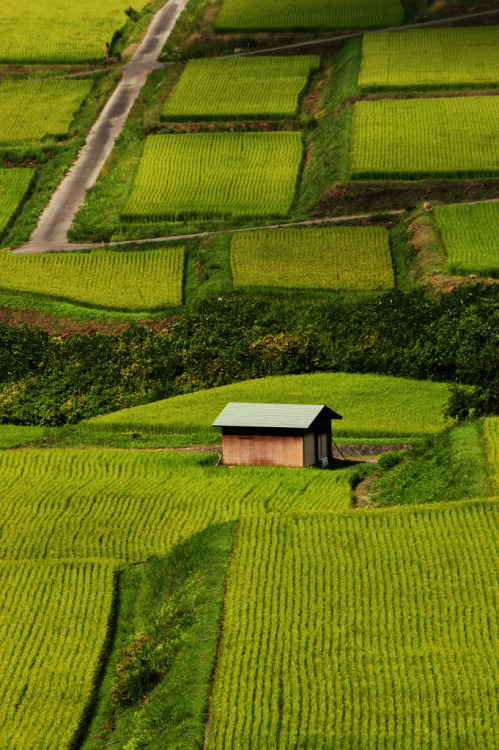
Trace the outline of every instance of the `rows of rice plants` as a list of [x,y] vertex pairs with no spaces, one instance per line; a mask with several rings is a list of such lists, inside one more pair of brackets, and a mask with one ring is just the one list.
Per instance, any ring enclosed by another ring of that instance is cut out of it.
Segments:
[[0,83],[0,143],[12,144],[39,142],[47,135],[58,136],[67,133],[73,117],[92,87],[91,80],[11,80]]
[[387,229],[378,227],[330,227],[318,228],[268,230],[234,235],[231,245],[231,263],[234,285],[238,287],[263,286],[293,288],[339,290],[369,290],[388,289],[394,287],[394,277]]
[[499,417],[491,417],[485,419],[483,423],[483,431],[487,456],[494,488],[499,496]]
[[462,274],[475,274],[481,276],[499,276],[499,203],[486,203],[475,205],[437,206],[434,213],[435,219],[442,241],[447,260],[448,269],[450,273]]
[[442,412],[449,395],[448,386],[444,383],[421,381],[372,374],[314,373],[314,374],[279,376],[245,381],[204,391],[182,395],[86,420],[83,425],[86,429],[167,433],[173,432],[188,433],[209,429],[212,423],[228,402],[327,404],[344,418],[333,423],[333,437],[366,438],[419,437],[431,435],[443,431],[445,424]]
[[140,222],[183,219],[187,217],[208,218],[232,217],[237,218],[271,215],[286,217],[292,205],[302,156],[302,138],[299,132],[251,133],[193,133],[177,135],[154,135],[147,138],[132,190],[122,216],[125,221]]
[[[0,724],[0,747],[24,750],[64,750],[73,746],[74,738],[88,709],[109,629],[114,593],[114,566],[103,562],[49,562],[42,564],[26,560],[21,564],[5,561],[0,563],[0,709],[2,717]],[[23,534],[19,527],[17,535]]]
[[462,747],[494,748],[499,731],[497,710],[499,654],[497,580],[498,554],[496,501],[473,501],[429,510],[393,511],[353,511],[325,516],[251,518],[241,521],[228,580],[222,637],[211,703],[208,748],[215,750],[243,748],[387,748],[431,750]]
[[[106,4],[98,0],[65,0],[65,2],[39,2],[39,0],[2,0],[0,7],[0,36],[2,43],[0,54],[0,63],[41,64],[62,63],[73,64],[105,60],[105,41],[111,42],[115,34],[125,25],[127,18],[124,12],[130,4],[128,0],[107,0]],[[141,0],[138,7],[144,7],[145,1]]]
[[182,294],[184,259],[184,247],[173,247],[148,250],[126,251],[99,249],[87,252],[53,253],[25,256],[14,255],[8,250],[0,250],[0,289],[11,292],[42,295],[86,305],[131,311],[142,311],[182,304]]
[[180,79],[167,100],[160,119],[167,121],[183,120],[242,119],[270,119],[293,118],[298,114],[299,101],[312,71],[320,67],[320,57],[312,55],[287,57],[265,57],[230,59],[195,59],[189,61]]
[[497,123],[499,116],[499,97],[491,96],[432,98],[401,100],[364,101],[355,103],[350,136],[349,172],[352,179],[411,179],[434,178],[467,178],[499,175],[499,142],[497,138]]
[[401,0],[378,0],[374,3],[370,0],[309,0],[305,3],[300,0],[280,0],[270,3],[265,0],[225,0],[215,22],[216,31],[237,31],[280,30],[287,31],[298,30],[325,30],[352,28],[368,28],[402,23],[404,16]]
[[5,451],[0,453],[0,474],[2,478],[2,495],[0,499],[0,556],[14,559],[101,558],[120,560],[142,560],[154,555],[164,555],[177,543],[215,522],[235,520],[246,515],[316,511],[330,511],[348,508],[351,503],[350,481],[352,468],[337,472],[330,471],[252,467],[215,467],[218,456],[206,456],[119,450],[26,449],[22,451]]
[[0,236],[4,233],[17,213],[25,197],[32,185],[35,179],[35,170],[31,169],[14,168],[10,169],[0,169]]
[[472,27],[445,29],[423,29],[371,34],[363,36],[362,55],[358,84],[362,92],[385,90],[496,87],[499,83],[499,27]]

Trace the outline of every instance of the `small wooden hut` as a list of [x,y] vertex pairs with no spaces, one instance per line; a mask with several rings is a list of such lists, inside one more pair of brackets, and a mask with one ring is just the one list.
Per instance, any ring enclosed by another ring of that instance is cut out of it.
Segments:
[[274,465],[294,467],[301,467],[319,464],[321,460],[332,458],[331,420],[343,418],[325,405],[275,404],[245,403],[230,402],[211,425],[222,428],[223,454],[223,462],[227,465]]

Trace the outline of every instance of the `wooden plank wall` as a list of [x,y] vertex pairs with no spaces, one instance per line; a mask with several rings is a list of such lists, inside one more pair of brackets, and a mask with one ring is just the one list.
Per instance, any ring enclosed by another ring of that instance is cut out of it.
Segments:
[[223,435],[223,460],[225,465],[275,465],[297,467],[303,466],[303,438],[291,436]]

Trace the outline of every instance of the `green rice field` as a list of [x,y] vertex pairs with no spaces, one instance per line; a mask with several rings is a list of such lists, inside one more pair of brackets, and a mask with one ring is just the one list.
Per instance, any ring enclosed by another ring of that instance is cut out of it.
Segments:
[[24,80],[18,81],[11,80],[0,83],[0,143],[8,144],[31,143],[40,141],[47,136],[60,136],[67,133],[73,117],[92,88],[92,82],[88,80],[58,80],[36,81]]
[[[109,0],[105,3],[95,0],[66,0],[62,2],[31,0],[2,0],[0,7],[0,37],[2,41],[0,52],[0,63],[41,64],[62,63],[71,64],[101,61],[106,61],[105,41],[111,42],[116,32],[123,28],[127,20],[124,10],[131,4],[126,0]],[[142,8],[145,2],[140,0],[137,7]]]
[[325,516],[250,518],[241,522],[229,572],[222,635],[212,695],[207,748],[214,749],[311,747],[315,750],[367,748],[417,748],[421,750],[494,747],[499,732],[498,701],[499,644],[496,571],[499,564],[497,540],[497,506],[495,500],[408,511],[353,511]]
[[423,29],[371,34],[367,34],[363,37],[361,66],[358,81],[359,88],[364,92],[388,90],[423,89],[495,88],[499,83],[499,27],[469,27],[471,28]]
[[10,168],[12,169],[0,169],[0,236],[3,235],[16,215],[23,201],[34,182],[36,173],[34,169]]
[[184,257],[184,247],[163,248],[148,250],[124,251],[104,249],[78,252],[49,253],[34,255],[14,255],[8,250],[0,250],[0,289],[4,291],[37,295],[84,305],[120,310],[135,311],[149,310],[182,304]]
[[181,454],[165,452],[100,449],[81,450],[67,449],[26,449],[0,452],[0,470],[2,478],[2,493],[0,499],[0,557],[16,560],[88,559],[139,560],[168,553],[174,545],[214,523],[267,513],[330,512],[351,507],[350,467],[341,472],[267,467],[216,467],[217,455]]
[[499,97],[490,96],[425,99],[365,101],[355,103],[350,135],[350,149],[349,172],[352,179],[400,179],[405,180],[429,178],[467,178],[499,175],[499,141],[497,137],[497,124],[499,116]]
[[449,392],[446,384],[367,374],[317,373],[306,375],[293,375],[252,380],[190,394],[183,395],[93,418],[81,423],[86,429],[101,430],[132,430],[163,433],[190,433],[200,430],[209,430],[212,423],[228,402],[325,404],[343,416],[342,421],[333,421],[333,437],[364,438],[422,437],[440,432],[445,424],[442,414]]
[[0,730],[0,747],[27,750],[67,749],[74,746],[74,740],[89,707],[109,631],[114,592],[114,565],[104,562],[87,561],[67,562],[48,561],[43,564],[25,559],[21,564],[4,561],[0,562],[0,667],[2,677],[0,688],[0,708],[2,715]]
[[262,57],[219,60],[199,59],[189,61],[180,79],[167,100],[160,119],[168,121],[183,120],[256,119],[276,119],[296,117],[301,96],[307,84],[311,72],[320,66],[320,59],[318,56]]
[[305,3],[298,0],[277,0],[273,3],[269,3],[264,0],[224,0],[221,10],[216,19],[215,26],[217,31],[252,31],[265,30],[302,31],[359,28],[368,28],[401,23],[405,17],[400,0],[377,0],[375,4],[370,0],[309,0]]
[[272,215],[284,217],[289,213],[293,201],[302,155],[302,140],[300,132],[285,132],[259,133],[193,133],[177,135],[154,135],[147,138],[132,190],[122,215],[123,220],[133,222],[180,220],[190,217],[203,218],[246,218]]
[[499,203],[485,203],[476,205],[464,206],[439,206],[435,208],[434,216],[442,241],[446,257],[449,272],[463,275],[474,274],[480,276],[488,276],[499,277]]
[[388,289],[394,287],[394,279],[388,233],[386,229],[375,227],[331,227],[325,228],[267,230],[237,234],[233,236],[231,247],[231,264],[235,287],[269,286],[274,287],[335,290],[369,290]]

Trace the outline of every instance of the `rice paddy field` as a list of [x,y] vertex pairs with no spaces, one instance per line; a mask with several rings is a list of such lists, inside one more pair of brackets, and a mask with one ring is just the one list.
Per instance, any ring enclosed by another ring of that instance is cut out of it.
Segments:
[[261,31],[265,30],[302,31],[359,28],[368,28],[401,23],[405,16],[400,0],[377,0],[376,4],[368,0],[310,0],[306,3],[295,0],[277,0],[273,3],[269,3],[264,0],[225,0],[215,22],[216,31]]
[[327,404],[344,418],[333,423],[333,437],[363,438],[422,437],[440,432],[446,426],[442,414],[449,392],[446,384],[367,374],[317,373],[305,375],[293,375],[251,380],[175,397],[93,418],[82,423],[83,428],[91,430],[131,430],[162,433],[191,433],[201,429],[220,435],[209,427],[228,402]]
[[12,168],[0,169],[0,236],[5,233],[13,219],[14,219],[22,203],[34,182],[36,173],[34,169]]
[[268,513],[330,512],[351,507],[351,467],[339,472],[296,469],[249,467],[216,467],[217,455],[102,449],[79,450],[69,449],[28,449],[20,451],[4,451],[0,453],[2,492],[0,499],[0,558],[14,560],[92,559],[137,561],[168,553],[175,545],[213,523]]
[[499,729],[497,712],[499,655],[497,596],[497,510],[493,500],[420,510],[400,511],[367,511],[288,518],[271,517],[246,519],[241,522],[229,576],[224,611],[224,626],[211,702],[208,749],[235,748],[408,748],[494,747]]
[[387,229],[380,227],[330,227],[324,228],[268,230],[236,234],[231,241],[231,263],[234,286],[243,288],[268,286],[274,287],[334,290],[378,290],[389,289],[394,286],[394,276]]
[[363,92],[390,90],[421,89],[496,88],[499,82],[499,27],[472,27],[466,28],[408,30],[399,32],[367,34],[363,37],[361,66],[358,81],[359,88]]
[[493,203],[485,203],[480,205],[463,206],[439,206],[435,208],[434,216],[441,238],[446,257],[449,272],[463,275],[474,274],[480,276],[486,276],[499,277],[499,204]]
[[0,730],[0,747],[26,750],[65,749],[74,746],[74,740],[90,703],[109,631],[114,592],[114,565],[101,561],[49,561],[41,565],[31,560],[24,560],[21,565],[4,559],[0,564],[0,669],[2,676],[0,687],[0,708],[2,715]]
[[133,186],[122,216],[124,221],[139,222],[184,219],[188,217],[205,218],[246,218],[271,215],[285,217],[291,209],[302,156],[302,138],[300,132],[252,133],[192,133],[177,135],[154,135],[147,138]]
[[[128,0],[109,0],[105,3],[95,0],[67,0],[63,3],[59,2],[39,2],[39,0],[2,0],[0,7],[0,36],[2,43],[0,54],[0,63],[39,64],[65,63],[70,64],[105,61],[105,41],[111,42],[115,34],[125,25],[127,18],[124,12],[129,5]],[[140,9],[145,3],[141,0],[138,4]]]
[[350,136],[349,172],[352,179],[393,179],[410,180],[428,178],[467,178],[499,175],[499,142],[497,138],[497,123],[499,115],[499,97],[491,96],[369,101],[357,102],[354,107]]
[[44,297],[73,302],[82,305],[129,311],[144,311],[182,304],[184,257],[184,247],[167,248],[147,250],[125,251],[102,249],[79,252],[48,253],[35,255],[14,255],[8,250],[0,250],[0,290]]
[[39,142],[47,136],[60,136],[66,134],[76,112],[92,88],[92,82],[88,80],[68,80],[29,81],[27,80],[11,80],[0,83],[0,144],[15,144]]
[[179,81],[167,100],[160,119],[167,121],[236,119],[276,119],[297,117],[300,98],[307,84],[311,72],[320,66],[320,57],[312,55],[287,57],[262,57],[219,60],[197,59],[189,61]]

